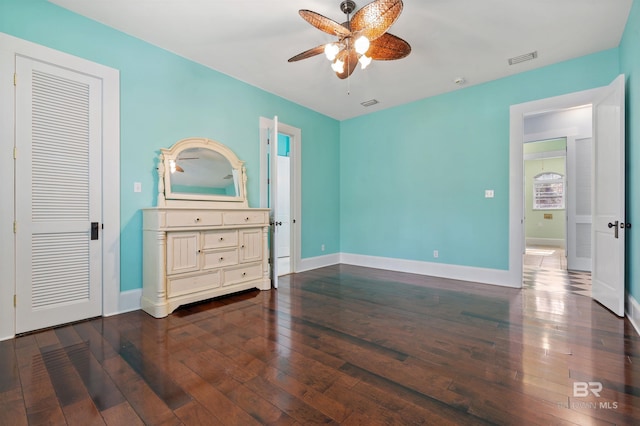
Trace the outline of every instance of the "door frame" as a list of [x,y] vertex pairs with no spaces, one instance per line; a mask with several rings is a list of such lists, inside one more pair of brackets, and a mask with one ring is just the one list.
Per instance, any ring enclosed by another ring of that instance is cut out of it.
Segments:
[[[291,273],[296,273],[301,263],[301,232],[302,226],[301,203],[301,162],[302,156],[301,149],[302,145],[300,129],[283,123],[278,120],[278,133],[286,135],[290,137],[290,169],[291,191],[291,210],[290,214],[291,224]],[[269,118],[260,117],[259,121],[260,137],[260,207],[267,208],[267,192],[268,188],[267,181],[267,144],[262,129],[269,128],[273,120]]]
[[[120,312],[120,114],[120,92],[119,71],[100,64],[2,33],[0,33],[0,75],[11,76],[15,71],[15,55],[17,54],[84,72],[102,80],[103,94],[103,103],[102,198],[103,202],[102,219],[104,226],[102,230],[102,316],[115,315]],[[0,206],[0,247],[3,254],[0,258],[0,268],[3,272],[4,279],[0,281],[0,340],[15,337],[15,309],[13,305],[15,290],[15,249],[13,228],[15,203],[14,161],[12,155],[0,155]],[[14,129],[15,121],[14,86],[7,77],[0,85],[0,113],[0,150],[5,154],[14,151]]]
[[523,283],[524,229],[524,181],[523,148],[525,140],[524,129],[524,117],[531,114],[575,107],[593,103],[601,89],[596,88],[583,91],[518,104],[510,106],[510,151],[509,226],[509,282],[513,283],[514,287],[521,288]]

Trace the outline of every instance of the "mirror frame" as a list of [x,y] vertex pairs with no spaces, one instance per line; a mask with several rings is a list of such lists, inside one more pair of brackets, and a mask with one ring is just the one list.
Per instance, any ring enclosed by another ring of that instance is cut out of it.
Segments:
[[[179,141],[169,148],[161,148],[158,167],[158,207],[208,207],[227,208],[248,207],[246,192],[246,169],[243,162],[239,159],[231,149],[219,142],[205,138],[187,138]],[[238,184],[239,192],[238,196],[214,195],[187,193],[176,193],[171,191],[171,182],[170,163],[177,160],[180,154],[185,150],[195,148],[209,149],[220,154],[228,160],[239,180]]]

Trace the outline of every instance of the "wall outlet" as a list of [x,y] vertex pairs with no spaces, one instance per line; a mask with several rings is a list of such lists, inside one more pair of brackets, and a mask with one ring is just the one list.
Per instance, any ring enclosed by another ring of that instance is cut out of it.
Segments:
[[485,198],[494,198],[494,190],[485,190]]
[[438,258],[439,256],[439,252],[438,250],[434,250],[433,252],[433,256],[434,258]]
[[325,251],[325,246],[323,243],[321,246],[321,251]]

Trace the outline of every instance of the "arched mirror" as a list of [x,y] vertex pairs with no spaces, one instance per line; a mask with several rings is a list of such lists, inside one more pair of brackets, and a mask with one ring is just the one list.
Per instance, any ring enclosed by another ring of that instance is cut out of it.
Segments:
[[159,186],[158,206],[188,206],[196,202],[217,203],[235,203],[231,205],[222,204],[218,206],[223,207],[247,207],[246,192],[246,175],[244,165],[230,149],[219,142],[203,138],[192,138],[179,141],[170,148],[161,148],[160,163],[158,167],[159,179]]

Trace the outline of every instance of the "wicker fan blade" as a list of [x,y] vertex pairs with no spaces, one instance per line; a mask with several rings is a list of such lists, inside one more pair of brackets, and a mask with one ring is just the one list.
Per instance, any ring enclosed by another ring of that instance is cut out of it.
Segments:
[[325,45],[322,45],[318,46],[298,54],[288,59],[288,62],[293,62],[308,58],[324,53],[324,51]]
[[356,12],[351,21],[351,30],[365,36],[371,41],[376,39],[384,34],[398,18],[403,8],[403,2],[400,0],[377,0],[364,6]]
[[350,31],[346,28],[340,24],[322,15],[312,11],[303,9],[299,11],[300,16],[312,25],[322,31],[332,35],[335,35],[344,37],[349,35]]
[[344,71],[341,73],[335,73],[340,79],[344,79],[348,77],[352,74],[356,67],[358,63],[358,56],[355,49],[342,50],[338,55],[337,59],[344,61]]
[[375,60],[394,60],[403,58],[409,55],[411,51],[411,46],[404,40],[389,33],[386,33],[371,42],[370,47],[366,54],[368,56]]

